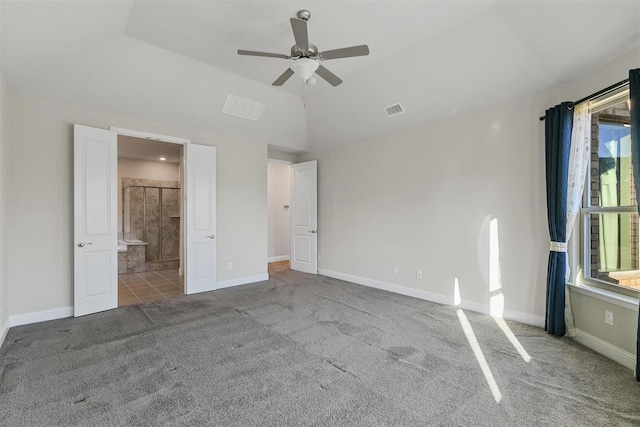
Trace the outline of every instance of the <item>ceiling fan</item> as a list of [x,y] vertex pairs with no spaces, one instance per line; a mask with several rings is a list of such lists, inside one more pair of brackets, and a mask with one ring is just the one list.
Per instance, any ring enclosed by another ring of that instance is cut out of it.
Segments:
[[290,20],[296,44],[291,47],[291,55],[243,50],[238,50],[238,55],[243,55],[269,57],[285,59],[293,59],[293,64],[271,84],[275,86],[282,86],[292,75],[296,74],[305,82],[309,84],[315,84],[316,79],[312,77],[314,72],[333,86],[337,86],[343,82],[342,80],[322,65],[320,65],[320,61],[349,57],[364,56],[369,54],[369,49],[367,45],[361,45],[319,52],[317,47],[309,42],[307,27],[307,22],[312,14],[307,10],[299,10],[296,18],[290,18]]

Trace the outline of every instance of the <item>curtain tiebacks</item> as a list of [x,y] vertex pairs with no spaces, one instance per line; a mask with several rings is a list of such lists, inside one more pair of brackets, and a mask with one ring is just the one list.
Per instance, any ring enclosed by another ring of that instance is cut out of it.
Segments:
[[550,251],[559,252],[567,252],[567,243],[565,242],[560,242],[552,241],[550,245]]

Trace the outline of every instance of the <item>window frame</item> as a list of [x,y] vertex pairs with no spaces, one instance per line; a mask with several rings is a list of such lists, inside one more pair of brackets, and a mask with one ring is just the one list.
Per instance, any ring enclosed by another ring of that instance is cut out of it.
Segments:
[[[598,214],[613,213],[618,214],[633,213],[638,214],[638,206],[603,207],[591,206],[591,162],[592,142],[590,137],[589,146],[589,164],[585,178],[585,183],[582,198],[582,205],[578,214],[580,233],[575,233],[575,237],[580,236],[580,256],[572,257],[577,264],[576,283],[591,286],[634,298],[640,298],[640,290],[618,285],[596,278],[591,277],[591,245],[590,214]],[[629,98],[629,88],[627,84],[619,89],[590,101],[590,115],[602,111],[624,100]],[[640,186],[635,190],[640,191]],[[640,235],[640,226],[638,230]]]

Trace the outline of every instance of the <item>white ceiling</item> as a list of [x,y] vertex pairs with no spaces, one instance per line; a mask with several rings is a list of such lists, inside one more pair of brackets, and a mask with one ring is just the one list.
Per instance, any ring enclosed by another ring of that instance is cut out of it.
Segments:
[[[191,1],[5,1],[0,2],[2,74],[11,92],[157,121],[267,141],[272,146],[291,151],[318,149],[407,127],[514,99],[571,79],[640,45],[640,0],[570,1]],[[281,89],[270,85],[289,65],[287,60],[236,55],[237,48],[287,54],[294,43],[289,21],[302,8],[310,9],[309,40],[323,50],[367,43],[370,56],[327,61],[323,64],[345,81],[335,88],[320,80],[316,86],[305,85],[294,76]],[[229,93],[267,105],[258,122],[221,114],[222,105]],[[401,102],[407,112],[387,120],[382,107]]]

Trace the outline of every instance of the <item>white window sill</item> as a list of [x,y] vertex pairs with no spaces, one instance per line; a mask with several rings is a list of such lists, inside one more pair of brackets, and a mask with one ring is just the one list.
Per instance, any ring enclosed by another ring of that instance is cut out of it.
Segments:
[[588,296],[594,298],[637,312],[638,312],[640,300],[636,298],[620,294],[614,292],[588,285],[582,284],[569,283],[566,285],[570,286],[571,290]]

